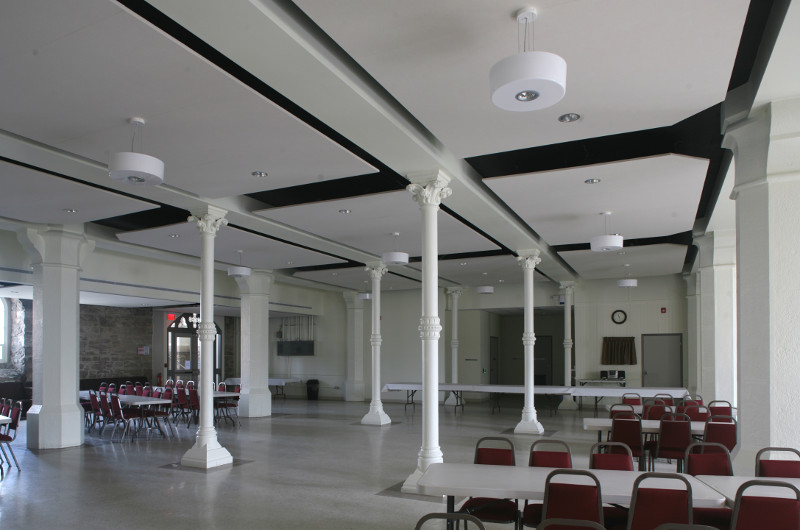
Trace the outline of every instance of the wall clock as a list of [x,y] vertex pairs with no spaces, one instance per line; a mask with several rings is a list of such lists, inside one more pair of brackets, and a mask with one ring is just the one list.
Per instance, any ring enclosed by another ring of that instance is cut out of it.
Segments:
[[611,316],[612,321],[616,324],[623,324],[627,319],[627,315],[624,310],[620,310],[618,309],[613,312]]

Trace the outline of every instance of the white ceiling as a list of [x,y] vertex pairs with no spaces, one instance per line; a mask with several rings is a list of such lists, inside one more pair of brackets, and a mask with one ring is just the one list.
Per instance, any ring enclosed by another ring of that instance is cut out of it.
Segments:
[[[451,176],[453,193],[443,204],[458,217],[439,212],[439,253],[468,256],[439,263],[442,285],[521,281],[513,253],[538,248],[543,256],[537,281],[611,278],[681,273],[688,247],[657,240],[694,230],[710,159],[676,154],[645,156],[593,152],[587,141],[672,126],[724,101],[748,9],[748,0],[606,0],[538,0],[534,47],[562,55],[568,62],[567,97],[554,107],[533,113],[508,113],[489,103],[488,70],[497,60],[517,52],[516,1],[466,2],[459,0],[309,0],[149,1],[160,17],[149,20],[111,0],[33,0],[5,5],[0,20],[0,186],[0,218],[35,223],[86,223],[144,210],[157,227],[116,228],[119,241],[199,257],[197,227],[151,207],[162,204],[184,211],[211,205],[227,210],[229,223],[214,240],[219,264],[242,264],[255,268],[286,270],[346,263],[350,268],[296,271],[297,279],[364,291],[364,267],[389,249],[421,255],[420,212],[400,183],[409,173],[441,170]],[[147,118],[139,149],[166,161],[166,183],[156,187],[134,187],[108,180],[105,165],[110,152],[131,149],[130,116]],[[759,94],[759,100],[800,94],[795,57],[800,16],[792,6]],[[612,211],[608,229],[630,239],[653,238],[656,244],[626,248],[626,255],[599,255],[580,248],[604,229],[600,211]],[[419,264],[391,269],[408,277],[385,275],[382,284],[391,289],[419,288]],[[511,159],[496,178],[486,178],[463,158],[477,156]],[[728,203],[714,219],[715,230],[733,226]],[[564,112],[580,112],[581,120],[565,125],[555,119]],[[279,190],[279,195],[248,197],[243,194]],[[542,158],[545,171],[523,169]],[[394,181],[382,191],[364,184]],[[675,137],[671,146],[694,151]],[[253,178],[252,171],[267,171],[268,178]],[[584,185],[587,178],[600,178],[600,184]],[[370,175],[354,184],[346,178]]]

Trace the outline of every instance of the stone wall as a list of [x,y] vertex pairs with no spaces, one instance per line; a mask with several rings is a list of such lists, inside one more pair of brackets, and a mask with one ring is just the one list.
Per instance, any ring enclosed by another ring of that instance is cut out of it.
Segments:
[[151,346],[153,334],[152,308],[123,308],[80,305],[80,378],[124,377],[142,375],[152,377],[152,363],[150,355],[137,355],[138,346]]
[[9,334],[9,346],[7,363],[0,363],[0,382],[15,381],[24,381],[30,377],[30,363],[25,361],[32,355],[32,313],[31,309],[32,305],[30,300],[7,299],[7,306],[9,318],[8,323],[10,327]]
[[240,377],[236,365],[236,358],[238,354],[236,350],[238,328],[236,324],[238,319],[234,317],[224,317],[224,327],[222,331],[224,348],[223,350],[224,366],[224,372],[226,377]]

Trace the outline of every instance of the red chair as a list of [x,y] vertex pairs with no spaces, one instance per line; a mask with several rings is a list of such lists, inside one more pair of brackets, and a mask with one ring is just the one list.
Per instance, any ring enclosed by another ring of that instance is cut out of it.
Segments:
[[790,453],[800,458],[800,451],[793,448],[767,447],[757,452],[756,459],[756,477],[771,477],[800,478],[800,460],[777,460],[761,459],[762,454],[769,452],[777,452]]
[[630,471],[634,471],[633,456],[630,447],[623,443],[619,442],[603,442],[594,444],[590,450],[590,460],[589,465],[591,469],[619,470]]
[[686,450],[692,442],[691,433],[691,425],[689,417],[685,414],[673,413],[667,413],[661,418],[657,440],[647,442],[645,446],[649,456],[650,470],[654,469],[655,458],[675,459],[677,463],[677,472],[683,472],[683,461]]
[[[733,469],[730,454],[724,445],[716,443],[692,443],[685,452],[686,472],[692,476],[703,475],[733,476]],[[693,520],[697,523],[720,529],[729,529],[732,516],[732,509],[727,507],[715,508],[706,508],[698,507],[693,509]]]
[[732,452],[737,443],[738,438],[737,429],[737,421],[731,416],[718,416],[712,415],[706,422],[703,438],[703,442],[710,442],[721,443],[727,448],[729,452]]
[[188,428],[191,418],[191,411],[186,392],[182,386],[177,386],[175,392],[175,398],[176,402],[173,406],[173,415],[175,420],[179,416],[182,418],[187,417],[187,426]]
[[609,417],[611,418],[620,417],[618,418],[634,419],[638,417],[635,413],[633,406],[634,405],[622,403],[612,405],[609,409]]
[[641,396],[637,393],[624,393],[622,397],[622,404],[626,404],[635,406],[639,406],[643,405]]
[[118,395],[111,395],[111,409],[113,414],[114,424],[114,429],[112,430],[111,439],[112,441],[117,428],[122,423],[124,427],[119,441],[122,442],[124,440],[125,436],[130,430],[131,424],[135,423],[137,420],[141,421],[142,417],[141,411],[137,409],[122,409]]
[[114,383],[110,383],[108,386],[108,393],[112,394],[116,394],[117,392],[117,385]]
[[[143,394],[143,386],[142,384],[137,382],[134,386],[134,391],[133,393],[138,396],[142,396]],[[133,395],[130,392],[130,387],[129,390],[129,395]]]
[[642,472],[645,468],[645,452],[643,442],[641,422],[639,419],[612,419],[611,442],[620,442],[626,444],[631,450],[633,457],[638,458],[638,469]]
[[[650,472],[640,475],[634,482],[630,512],[627,530],[651,530],[659,525],[666,523],[692,523],[692,500],[691,485],[685,477],[675,474]],[[667,489],[642,487],[642,482],[652,478],[666,478],[682,482],[686,489]]]
[[[158,405],[152,409],[153,418],[155,419],[156,425],[162,433],[166,436],[166,431],[162,429],[159,420],[163,419],[165,424],[170,426],[169,434],[172,434],[175,427],[171,420],[171,404],[169,405]],[[153,397],[172,400],[172,388],[166,388],[163,393],[157,390],[154,392]]]
[[[89,429],[89,433],[96,426],[104,426],[107,419],[103,414],[102,408],[101,408],[97,394],[94,390],[89,390],[89,394],[90,402],[92,409],[92,423]],[[102,429],[100,432],[102,433]]]
[[109,404],[109,396],[114,395],[100,392],[98,399],[103,415],[105,419],[103,426],[99,433],[101,438],[106,427],[110,423],[114,423],[114,416]]
[[709,408],[701,405],[693,405],[685,407],[683,412],[689,417],[691,421],[707,421],[710,416]]
[[10,462],[3,446],[8,447],[10,453],[18,470],[21,469],[19,465],[10,443],[15,440],[22,408],[22,403],[18,400],[12,407],[9,416],[11,420],[4,433],[0,434],[0,449],[6,461]]
[[671,411],[668,409],[666,404],[653,404],[645,407],[643,411],[643,419],[650,420],[659,420],[667,413]]
[[188,390],[188,398],[189,418],[187,422],[187,429],[190,424],[192,419],[199,416],[200,406],[199,398],[198,393],[194,386],[190,387],[187,386]]
[[[457,512],[471,515],[484,522],[518,525],[518,504],[517,500],[480,497],[474,497],[467,500]],[[476,444],[474,464],[490,465],[515,466],[515,453],[513,443],[509,439],[501,437],[483,437]]]
[[[597,478],[590,471],[567,469],[557,469],[549,474],[545,483],[545,494],[541,519],[535,520],[529,520],[527,512],[531,509],[532,515],[538,517],[538,510],[533,509],[535,505],[528,505],[522,515],[522,522],[524,526],[538,526],[542,520],[549,518],[574,519],[591,521],[603,525],[603,514],[601,496],[601,487]],[[585,477],[587,483],[578,484],[559,482],[559,478],[565,476],[573,477],[577,476]]]
[[712,416],[733,416],[733,408],[730,402],[723,400],[712,400],[708,405],[709,411]]
[[98,391],[105,392],[108,390],[108,384],[105,382],[101,382],[99,387]]
[[[752,480],[744,483],[737,491],[730,530],[800,529],[800,490],[793,485],[785,482],[761,480]],[[769,486],[773,488],[785,488],[792,494],[794,498],[779,498],[773,495],[768,497],[753,495],[745,495],[746,489],[760,486]]]
[[[572,468],[572,463],[571,452],[569,446],[564,442],[560,440],[547,440],[543,439],[536,441],[531,445],[529,455],[529,467]],[[557,451],[537,449],[537,445],[554,444],[563,447],[563,451],[561,450]]]
[[656,400],[661,400],[665,406],[674,406],[675,404],[675,398],[669,394],[663,393],[661,393],[654,396]]
[[151,397],[153,393],[151,386],[147,385],[142,388],[141,396],[144,397]]

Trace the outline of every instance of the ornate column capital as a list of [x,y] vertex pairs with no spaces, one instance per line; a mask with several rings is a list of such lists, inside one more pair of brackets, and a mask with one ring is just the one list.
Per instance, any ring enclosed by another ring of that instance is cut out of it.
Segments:
[[383,262],[372,264],[368,264],[364,270],[369,273],[372,280],[380,280],[381,278],[388,270],[387,266]]
[[523,269],[534,269],[541,261],[540,255],[540,251],[537,249],[532,251],[528,251],[524,253],[520,253],[519,257],[517,259],[518,262]]
[[201,232],[214,235],[219,230],[220,226],[229,224],[225,216],[228,211],[209,205],[199,210],[193,211],[191,216],[188,217],[187,221],[196,223]]
[[559,285],[561,289],[563,289],[567,292],[574,290],[575,285],[575,281],[561,281]]
[[428,172],[407,174],[407,177],[412,183],[406,187],[407,191],[413,194],[413,198],[421,207],[425,205],[432,205],[438,207],[443,200],[452,194],[452,189],[448,187],[451,177],[441,170],[434,172]]
[[446,289],[446,293],[452,297],[453,299],[457,299],[458,298],[462,295],[463,291],[464,290],[460,287],[455,287],[457,288],[448,288]]

